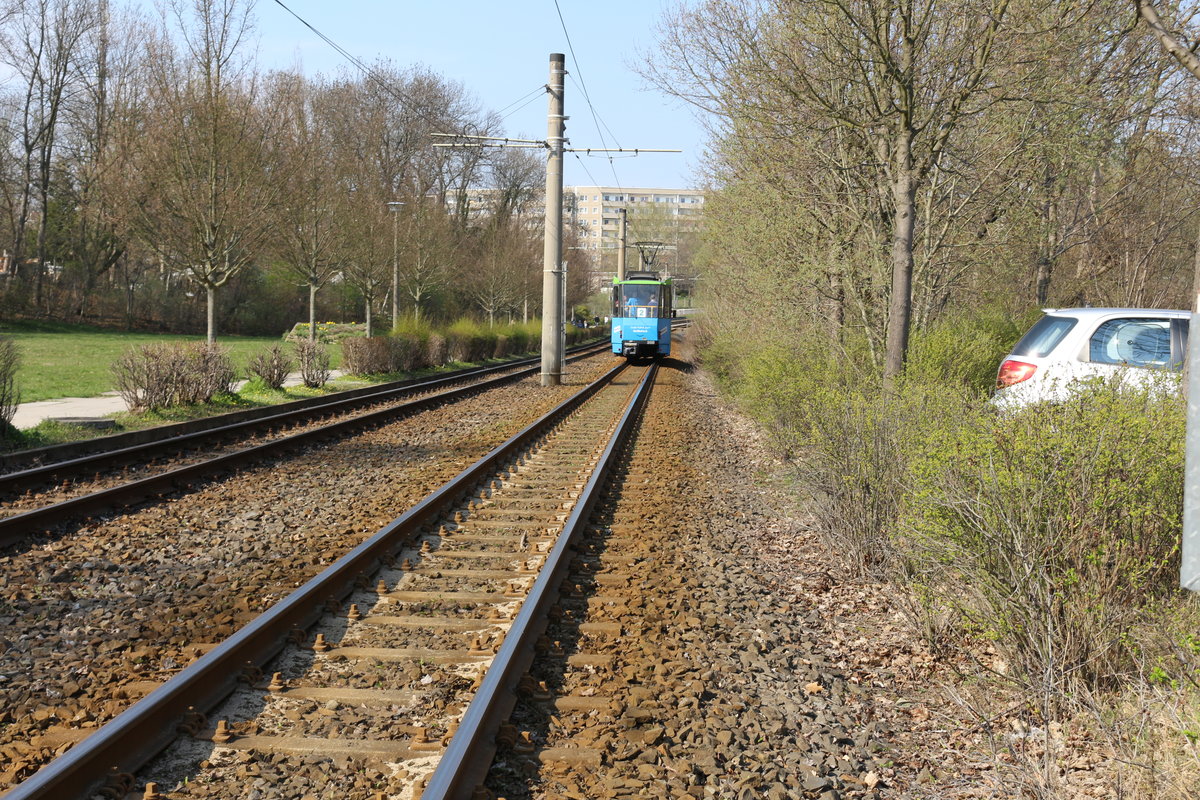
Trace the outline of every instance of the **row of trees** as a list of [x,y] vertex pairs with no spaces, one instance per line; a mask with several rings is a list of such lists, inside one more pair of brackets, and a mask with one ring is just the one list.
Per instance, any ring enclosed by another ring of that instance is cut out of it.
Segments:
[[910,329],[955,313],[989,307],[1014,313],[1035,305],[1189,305],[1200,157],[1195,123],[1197,89],[1139,24],[1135,4],[1113,0],[1081,5],[1045,0],[841,0],[793,3],[776,0],[707,0],[675,12],[660,27],[663,56],[650,61],[650,80],[708,111],[713,137],[708,165],[717,191],[705,208],[715,301],[733,319],[766,317],[765,330],[794,331],[801,319],[843,345],[861,345],[888,377],[902,370]]
[[[382,308],[412,314],[525,316],[540,293],[540,229],[529,213],[541,200],[541,159],[524,151],[433,148],[431,133],[495,133],[500,121],[474,104],[464,88],[424,69],[375,64],[369,76],[307,77],[298,71],[261,72],[252,57],[252,4],[246,0],[165,0],[155,20],[102,0],[9,0],[0,17],[0,59],[13,76],[0,100],[0,126],[8,146],[0,149],[0,237],[8,266],[0,300],[7,312],[191,326],[203,298],[209,339],[220,323],[275,333],[299,317],[299,285],[308,286],[308,317],[341,315],[352,298],[368,319]],[[497,200],[485,209],[471,208],[469,187],[495,185]]]

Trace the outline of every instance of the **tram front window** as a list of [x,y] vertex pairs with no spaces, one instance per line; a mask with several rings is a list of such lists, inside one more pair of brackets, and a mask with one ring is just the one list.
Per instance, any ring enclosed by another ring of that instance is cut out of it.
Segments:
[[633,284],[622,286],[622,294],[623,302],[621,316],[629,318],[655,318],[659,316],[659,299],[660,287],[656,285],[639,285]]

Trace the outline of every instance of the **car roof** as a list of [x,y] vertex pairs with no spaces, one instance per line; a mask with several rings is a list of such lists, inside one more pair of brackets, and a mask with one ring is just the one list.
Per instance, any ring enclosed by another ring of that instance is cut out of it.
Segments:
[[1119,314],[1127,314],[1179,318],[1184,317],[1190,317],[1191,312],[1185,310],[1149,308],[1120,308],[1116,307],[1098,308],[1087,307],[1085,308],[1046,308],[1042,310],[1048,315],[1061,316],[1070,316],[1082,319],[1091,319]]

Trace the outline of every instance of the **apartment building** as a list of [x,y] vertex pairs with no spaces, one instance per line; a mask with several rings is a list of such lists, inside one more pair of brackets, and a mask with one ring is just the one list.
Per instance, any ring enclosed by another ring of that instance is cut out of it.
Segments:
[[690,189],[596,186],[564,186],[564,210],[567,222],[581,232],[581,246],[590,249],[611,249],[617,246],[619,208],[626,208],[632,223],[629,238],[634,241],[640,238],[662,240],[673,244],[681,233],[690,233],[698,230],[703,214],[704,195],[700,190]]

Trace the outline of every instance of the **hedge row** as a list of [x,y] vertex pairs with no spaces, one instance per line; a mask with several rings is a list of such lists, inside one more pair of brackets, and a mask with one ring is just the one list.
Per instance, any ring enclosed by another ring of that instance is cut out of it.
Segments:
[[[469,321],[459,321],[440,332],[411,322],[386,336],[342,340],[343,357],[342,368],[347,373],[361,375],[406,372],[441,366],[454,362],[475,363],[533,352],[539,348],[541,340],[540,322],[516,324],[491,328]],[[567,345],[603,335],[601,328],[581,329],[568,327]]]

